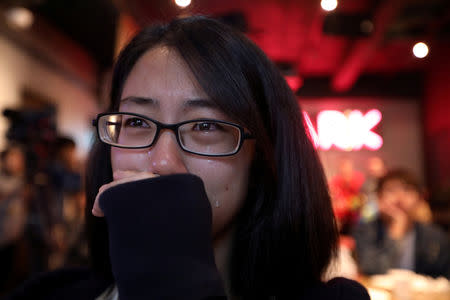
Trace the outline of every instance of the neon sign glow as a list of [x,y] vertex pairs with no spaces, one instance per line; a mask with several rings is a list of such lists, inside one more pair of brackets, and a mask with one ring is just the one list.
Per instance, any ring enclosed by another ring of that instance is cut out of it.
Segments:
[[383,144],[383,140],[381,136],[372,131],[380,122],[382,118],[381,112],[377,109],[373,109],[364,114],[358,110],[353,110],[348,113],[344,113],[336,110],[325,110],[320,112],[317,116],[317,132],[315,129],[307,112],[303,112],[305,122],[309,130],[310,137],[314,143],[315,147],[324,150],[328,150],[333,146],[340,150],[351,151],[360,150],[364,147],[370,150],[379,150]]

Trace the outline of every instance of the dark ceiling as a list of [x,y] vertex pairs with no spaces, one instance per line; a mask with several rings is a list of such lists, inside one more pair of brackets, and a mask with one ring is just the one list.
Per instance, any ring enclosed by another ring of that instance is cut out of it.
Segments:
[[98,65],[100,70],[109,68],[112,65],[116,34],[116,28],[118,17],[118,12],[116,8],[110,0],[2,0],[5,6],[23,6],[28,8],[38,16],[43,18],[49,23],[75,41],[91,55]]
[[329,77],[335,91],[348,91],[362,75],[407,73],[423,71],[429,58],[420,60],[413,56],[411,50],[416,41],[426,41],[430,46],[430,56],[435,48],[450,44],[450,0],[340,0],[337,10],[328,14],[320,8],[320,0],[227,0],[192,0],[192,4],[186,9],[179,9],[172,0],[90,0],[6,0],[10,3],[23,4],[42,16],[84,47],[94,58],[103,70],[112,64],[119,11],[128,12],[142,27],[157,21],[166,21],[177,16],[202,13],[216,17],[245,31],[271,58],[282,66],[286,72],[297,72],[304,78]]
[[41,15],[57,27],[66,33],[70,37],[82,45],[95,59],[98,63],[101,70],[102,69],[110,66],[112,62],[118,13],[116,9],[109,0],[73,0],[69,1],[63,0],[46,0],[32,7],[35,12]]
[[233,0],[226,1],[218,0],[193,0],[190,8],[182,10],[176,7],[172,1],[164,0],[147,1],[143,0],[117,1],[122,8],[128,10],[142,26],[156,20],[166,21],[180,14],[207,14],[233,22],[246,30],[248,35],[275,61],[280,63],[291,73],[297,71],[303,78],[320,77],[329,77],[334,91],[348,91],[362,75],[373,74],[386,74],[391,77],[399,73],[421,72],[426,66],[429,58],[417,59],[412,54],[412,46],[419,41],[427,41],[432,51],[450,42],[450,0],[340,0],[337,10],[328,14],[320,8],[320,0],[249,0],[245,1]]

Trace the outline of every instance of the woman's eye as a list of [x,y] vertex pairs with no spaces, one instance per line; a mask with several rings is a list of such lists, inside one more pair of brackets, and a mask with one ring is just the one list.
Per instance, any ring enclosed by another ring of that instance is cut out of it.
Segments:
[[203,122],[201,123],[196,123],[193,128],[196,131],[211,131],[218,130],[221,128],[220,124],[212,122]]
[[150,126],[150,125],[146,120],[139,118],[130,118],[126,120],[125,121],[125,126],[128,127],[149,128]]

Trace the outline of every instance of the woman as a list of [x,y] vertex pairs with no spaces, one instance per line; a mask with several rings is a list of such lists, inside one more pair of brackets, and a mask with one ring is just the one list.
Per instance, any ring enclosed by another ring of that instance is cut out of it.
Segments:
[[102,299],[143,299],[167,296],[180,299],[201,299],[213,296],[264,298],[268,295],[289,295],[289,299],[320,299],[339,294],[344,299],[369,299],[366,291],[358,283],[343,279],[336,279],[326,284],[321,281],[322,275],[336,250],[337,234],[326,183],[319,160],[307,135],[296,99],[281,75],[260,49],[241,34],[216,21],[201,16],[172,21],[169,25],[145,29],[135,37],[121,53],[115,67],[112,85],[110,113],[99,115],[95,123],[101,141],[95,145],[89,162],[87,186],[88,216],[89,239],[95,279],[89,279],[90,297],[103,289]]

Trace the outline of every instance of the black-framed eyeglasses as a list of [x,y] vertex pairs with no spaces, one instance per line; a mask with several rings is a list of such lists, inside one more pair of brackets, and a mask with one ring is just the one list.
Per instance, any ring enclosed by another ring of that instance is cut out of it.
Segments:
[[244,140],[253,138],[252,134],[245,132],[244,128],[234,123],[212,119],[198,119],[190,120],[174,124],[165,124],[139,114],[124,112],[115,112],[113,113],[105,113],[99,114],[95,120],[93,120],[93,125],[97,127],[97,133],[99,138],[102,142],[115,147],[131,149],[137,149],[150,147],[155,144],[160,134],[161,130],[166,129],[173,131],[179,145],[184,151],[195,154],[205,156],[228,156],[236,154],[242,146]]

